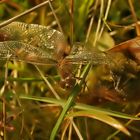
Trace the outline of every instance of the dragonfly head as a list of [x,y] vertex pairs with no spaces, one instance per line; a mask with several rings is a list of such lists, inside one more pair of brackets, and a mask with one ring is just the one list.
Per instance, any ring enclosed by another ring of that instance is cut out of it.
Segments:
[[62,60],[68,55],[69,55],[69,54],[71,50],[70,46],[66,43],[68,42],[63,41],[59,41],[57,44],[55,52],[55,56],[57,60],[61,61]]

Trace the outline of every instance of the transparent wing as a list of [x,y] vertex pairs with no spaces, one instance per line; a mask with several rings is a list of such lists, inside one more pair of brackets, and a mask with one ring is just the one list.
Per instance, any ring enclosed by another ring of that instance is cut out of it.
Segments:
[[41,50],[43,49],[37,48],[33,46],[32,45],[17,41],[3,41],[5,42],[0,42],[0,60],[10,59],[11,60],[19,60],[27,62],[27,63],[40,64],[46,65],[49,64],[54,65],[58,63],[56,61],[52,59],[52,57],[43,51]]
[[109,54],[107,54],[104,52],[99,51],[95,50],[94,51],[90,51],[86,49],[80,49],[82,48],[78,49],[76,52],[75,50],[71,52],[71,54],[65,58],[67,62],[69,62],[75,64],[81,64],[79,63],[84,64],[86,64],[90,62],[94,65],[107,64],[111,63],[110,62],[110,59],[108,55]]
[[[67,52],[67,47],[64,36],[61,32],[58,31],[53,29],[49,29],[45,26],[43,26],[35,24],[28,24],[20,22],[12,22],[12,23],[0,29],[0,40],[4,42],[0,42],[0,50],[1,48],[0,54],[1,58],[0,59],[9,57],[8,56],[9,53],[11,55],[10,59],[15,58],[19,60],[23,60],[27,62],[43,64],[50,64],[60,60],[57,58],[63,58],[66,50]],[[66,61],[76,64],[82,63],[84,64],[89,62],[89,61],[93,63],[93,65],[103,64],[108,63],[108,60],[105,53],[100,52],[96,51],[91,52],[84,49],[73,47],[75,49],[72,49],[71,54],[66,57]]]
[[[63,49],[64,53],[65,52],[67,45],[63,45],[63,48],[58,48],[61,47],[60,44],[66,44],[66,42],[64,36],[61,32],[58,31],[53,29],[49,29],[45,26],[34,24],[28,24],[20,22],[13,22],[8,25],[0,29],[0,41],[18,41],[29,44],[32,46],[36,47],[41,49],[47,53],[51,56],[54,57],[55,54],[56,56],[59,50],[59,49]],[[63,56],[63,53],[62,54]]]

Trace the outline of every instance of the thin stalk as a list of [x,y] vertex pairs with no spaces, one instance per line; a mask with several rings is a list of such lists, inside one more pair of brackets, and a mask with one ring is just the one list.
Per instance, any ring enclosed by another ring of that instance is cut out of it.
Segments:
[[[44,6],[49,3],[49,0],[46,1],[30,9],[25,11],[26,12],[23,12],[20,14],[5,21],[0,24],[0,28],[1,28],[5,26],[19,18],[25,15],[26,15],[31,12],[43,6]],[[53,0],[51,0],[51,1],[52,1]]]
[[137,18],[134,7],[132,3],[132,0],[128,0],[128,1],[131,11],[134,21],[136,24],[136,28],[135,26],[136,30],[137,36],[140,36],[140,31],[138,22]]
[[4,84],[0,90],[0,97],[3,96],[5,89],[8,83],[8,79],[7,81],[8,77],[8,62],[10,58],[9,52],[8,52],[6,64],[5,69],[4,82]]
[[58,25],[60,31],[64,34],[63,30],[60,23],[58,18],[57,17],[55,13],[55,11],[50,1],[51,0],[48,0],[48,1],[50,8],[51,9],[54,16]]
[[72,119],[70,119],[70,122],[68,135],[68,140],[71,140],[72,136]]
[[73,120],[72,123],[72,124],[74,128],[79,139],[79,140],[83,140],[82,134],[80,132],[78,128],[74,122]]
[[112,0],[108,0],[108,2],[106,10],[105,15],[103,19],[104,22],[101,28],[98,39],[100,39],[101,36],[103,32],[105,25],[107,26],[109,30],[111,30],[109,26],[108,26],[106,22],[108,15],[111,5]]
[[3,98],[2,108],[3,112],[2,110],[2,114],[3,128],[3,132],[4,136],[3,134],[3,140],[7,140],[6,131],[6,110],[5,99]]
[[101,26],[102,17],[103,13],[104,5],[104,1],[102,0],[101,1],[100,13],[99,17],[96,31],[95,36],[94,43],[93,41],[93,46],[95,46],[98,39],[99,33]]
[[[95,14],[94,12],[90,20],[90,21],[87,32],[86,37],[85,43],[87,43],[91,32],[92,26],[94,21],[95,15]],[[95,11],[97,7],[99,1],[97,0],[96,0],[95,5],[93,9]]]
[[70,120],[65,120],[67,121],[65,125],[61,136],[61,140],[64,140],[65,135],[68,128],[70,124]]
[[74,0],[70,0],[70,29],[71,37],[70,35],[71,39],[71,43],[70,41],[71,45],[73,45],[73,38],[74,24],[74,15],[73,17],[74,13]]
[[51,85],[47,79],[43,74],[39,68],[37,67],[39,66],[34,65],[35,67],[38,71],[41,76],[47,85],[54,95],[58,100],[60,99],[59,95],[57,93]]
[[7,85],[8,69],[8,63],[10,56],[9,54],[8,57],[6,64],[5,73],[5,75],[4,84],[1,90],[0,91],[0,98],[2,96],[3,103],[2,104],[2,110],[3,116],[2,114],[3,119],[2,117],[3,121],[2,119],[3,123],[3,127],[4,125],[3,129],[4,137],[3,135],[4,138],[2,139],[6,140],[7,139],[6,132],[6,108],[5,99],[3,95],[6,87]]
[[40,17],[39,15],[39,21],[41,22],[38,22],[42,25],[45,25],[45,21],[46,11],[46,7],[42,7],[44,8],[41,8],[39,13]]

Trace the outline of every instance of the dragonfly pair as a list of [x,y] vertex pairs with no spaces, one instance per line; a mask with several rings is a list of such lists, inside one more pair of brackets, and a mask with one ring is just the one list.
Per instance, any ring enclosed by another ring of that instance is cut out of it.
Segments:
[[108,63],[106,57],[105,53],[100,52],[92,52],[88,51],[80,46],[79,48],[79,45],[75,46],[71,49],[70,48],[65,39],[64,35],[60,32],[56,30],[52,29],[49,29],[45,26],[34,24],[28,24],[20,22],[12,22],[12,23],[0,29],[0,58],[1,60],[8,59],[13,60],[24,61],[28,63],[43,65],[55,65],[57,66],[63,80],[68,82],[71,79],[72,75],[72,64],[86,64],[90,62],[92,62],[94,66],[95,65]]

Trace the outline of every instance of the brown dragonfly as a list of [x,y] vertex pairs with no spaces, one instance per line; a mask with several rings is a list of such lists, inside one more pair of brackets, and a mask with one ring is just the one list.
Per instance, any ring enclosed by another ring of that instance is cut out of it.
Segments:
[[0,29],[0,60],[9,58],[11,60],[17,60],[24,61],[28,63],[36,64],[41,65],[57,65],[58,67],[63,80],[65,79],[69,80],[69,77],[73,76],[72,75],[71,68],[71,64],[83,63],[85,64],[89,62],[90,61],[95,65],[100,64],[107,63],[104,53],[97,53],[88,51],[85,49],[81,49],[81,47],[74,47],[71,50],[65,39],[64,34],[54,29],[49,29],[45,26],[40,25],[36,24],[28,24],[20,22],[12,22],[12,23]]

